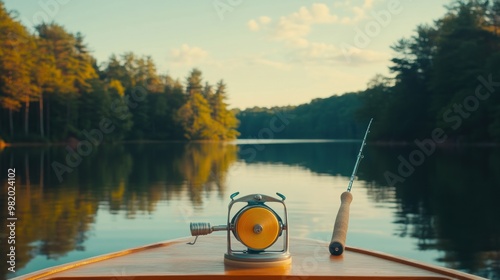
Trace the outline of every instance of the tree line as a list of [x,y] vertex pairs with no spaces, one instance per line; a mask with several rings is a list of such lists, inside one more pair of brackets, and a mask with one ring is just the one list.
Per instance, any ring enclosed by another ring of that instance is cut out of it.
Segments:
[[[318,98],[311,101],[310,103],[297,106],[275,107],[269,108],[255,107],[237,112],[237,117],[240,121],[239,130],[241,134],[241,138],[253,139],[268,139],[272,138],[281,139],[353,139],[358,137],[366,127],[356,119],[356,113],[359,109],[361,105],[361,101],[357,93],[348,93],[338,96],[332,96],[328,98]],[[268,130],[273,132],[271,135]]]
[[480,142],[500,141],[500,1],[486,1],[470,0],[468,1],[455,1],[449,6],[446,14],[432,25],[424,25],[418,26],[414,35],[410,38],[401,39],[392,46],[396,54],[392,59],[390,70],[395,74],[393,80],[380,76],[373,79],[368,88],[361,96],[364,105],[360,111],[361,116],[373,116],[378,122],[377,129],[372,132],[378,139],[411,140],[424,136],[431,137],[432,132],[439,128],[448,140],[455,141]]
[[390,69],[392,77],[377,75],[368,83],[367,89],[356,93],[315,100],[310,103],[296,107],[276,108],[252,108],[237,113],[241,122],[240,129],[242,136],[258,138],[258,131],[267,126],[272,115],[282,109],[297,115],[281,133],[275,133],[275,138],[362,138],[362,127],[366,127],[369,118],[374,117],[374,122],[370,139],[380,141],[412,142],[416,139],[431,138],[439,134],[438,141],[459,142],[500,142],[500,1],[456,0],[448,6],[446,14],[430,25],[421,25],[417,27],[413,36],[399,40],[391,47],[395,54],[391,61]]
[[84,137],[83,132],[99,128],[103,119],[113,126],[113,132],[105,136],[107,141],[143,139],[170,140],[235,139],[238,135],[238,118],[241,138],[269,138],[270,121],[282,112],[294,116],[273,130],[272,138],[359,138],[369,118],[375,119],[370,139],[384,141],[412,141],[418,138],[430,137],[437,131],[445,141],[500,142],[500,1],[458,0],[448,5],[446,14],[432,24],[418,26],[413,36],[398,40],[392,47],[395,54],[391,61],[391,77],[376,75],[368,84],[366,90],[323,99],[316,99],[305,105],[267,108],[251,108],[237,112],[237,119],[225,102],[228,87],[221,81],[214,85],[202,82],[202,73],[197,69],[191,70],[184,84],[168,75],[158,75],[153,59],[129,53],[114,55],[100,68],[89,52],[80,33],[72,34],[56,23],[42,24],[35,27],[35,34],[30,34],[0,2],[0,133],[0,137],[10,142],[31,141],[58,141]]
[[6,10],[4,4],[0,2],[0,138],[8,142],[59,142],[74,138],[81,140],[86,132],[105,127],[112,128],[112,133],[106,134],[105,141],[135,140],[141,139],[154,140],[223,140],[236,138],[238,121],[226,103],[227,95],[227,86],[222,80],[213,85],[203,81],[201,71],[195,68],[189,73],[184,86],[182,82],[167,75],[160,75],[151,57],[138,56],[131,52],[125,53],[119,56],[112,55],[107,62],[100,66],[91,54],[81,33],[72,34],[56,23],[44,23],[34,27],[35,33],[31,34],[17,19],[13,13]]

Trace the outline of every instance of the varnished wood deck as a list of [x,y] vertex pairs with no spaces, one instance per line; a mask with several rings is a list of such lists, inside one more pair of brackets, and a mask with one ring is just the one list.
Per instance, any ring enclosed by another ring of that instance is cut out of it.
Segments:
[[290,239],[290,249],[292,256],[292,264],[286,267],[270,268],[245,268],[241,269],[225,266],[223,256],[226,249],[226,240],[224,235],[201,236],[195,245],[186,245],[192,238],[181,239],[119,252],[48,269],[16,278],[17,279],[79,279],[83,278],[102,279],[161,279],[165,278],[186,279],[232,279],[236,277],[242,279],[335,279],[483,279],[478,277],[448,269],[423,264],[369,251],[348,247],[345,253],[339,257],[330,256],[326,242],[303,239]]

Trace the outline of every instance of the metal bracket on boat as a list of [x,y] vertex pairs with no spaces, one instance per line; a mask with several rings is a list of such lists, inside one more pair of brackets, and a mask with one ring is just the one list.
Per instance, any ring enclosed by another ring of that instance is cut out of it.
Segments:
[[[290,263],[291,259],[289,252],[288,219],[287,209],[284,203],[286,197],[280,193],[276,193],[280,199],[265,195],[259,194],[248,195],[235,199],[239,192],[235,192],[230,196],[231,200],[228,207],[227,225],[212,226],[208,223],[191,223],[190,226],[192,236],[196,236],[195,240],[187,244],[194,245],[199,235],[207,235],[215,231],[227,231],[227,251],[224,256],[226,264],[240,266],[269,265],[282,265]],[[283,219],[267,204],[277,203],[282,205],[283,209]],[[245,203],[233,216],[232,215],[233,205],[238,204]],[[281,238],[284,244],[279,249],[275,243]],[[232,244],[235,238],[241,245]]]

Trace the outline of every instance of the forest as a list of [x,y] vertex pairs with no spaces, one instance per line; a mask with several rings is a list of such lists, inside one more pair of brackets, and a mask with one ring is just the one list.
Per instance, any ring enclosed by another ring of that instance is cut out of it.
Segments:
[[81,33],[72,34],[56,23],[44,23],[34,27],[36,31],[32,35],[16,18],[15,13],[6,10],[2,1],[0,3],[0,142],[66,142],[72,139],[83,139],[97,130],[103,135],[101,141],[112,142],[127,140],[223,140],[236,138],[238,121],[226,102],[227,96],[227,86],[222,79],[214,85],[203,81],[201,70],[194,69],[189,73],[184,83],[167,75],[159,75],[154,62],[150,57],[140,57],[131,52],[120,55],[111,55],[108,61],[100,65],[90,53]]
[[284,129],[273,134],[273,138],[327,138],[344,139],[361,138],[370,117],[374,118],[370,139],[376,141],[393,142],[411,142],[417,139],[430,138],[437,133],[450,143],[473,142],[491,143],[500,141],[500,1],[455,1],[447,7],[447,13],[431,25],[419,25],[411,38],[403,38],[394,43],[391,47],[394,52],[390,65],[391,78],[378,74],[367,84],[367,88],[363,91],[322,99],[316,99],[309,103],[294,107],[270,108],[250,108],[237,113],[241,122],[239,130],[244,138],[262,138],[267,136],[258,132],[267,126],[276,112],[284,111],[296,116]]
[[[241,138],[250,139],[266,139],[270,138],[291,139],[350,139],[357,138],[363,129],[362,125],[357,118],[357,113],[361,105],[361,101],[358,93],[348,93],[338,96],[333,96],[323,99],[318,98],[311,101],[310,103],[296,106],[265,108],[255,107],[237,112],[237,117],[240,121],[239,131],[241,132]],[[273,123],[273,118],[278,118],[284,114],[288,117],[283,121]],[[272,131],[272,135],[269,135],[268,129]]]
[[360,138],[369,119],[374,118],[371,140],[390,142],[409,142],[438,135],[443,141],[492,143],[500,140],[500,0],[456,0],[447,6],[447,12],[432,24],[417,26],[411,37],[400,39],[391,46],[393,53],[388,76],[376,74],[363,91],[335,95],[297,106],[264,108],[230,109],[227,103],[227,85],[221,80],[214,85],[203,81],[201,70],[193,69],[184,81],[165,75],[158,75],[154,61],[149,57],[138,56],[131,52],[110,56],[109,60],[100,64],[91,55],[80,33],[72,34],[56,23],[46,23],[36,26],[33,35],[0,3],[0,141],[13,142],[60,142],[87,137],[91,131],[100,130],[105,134],[104,141],[109,142],[129,140],[226,140],[240,138],[309,138],[344,139]]

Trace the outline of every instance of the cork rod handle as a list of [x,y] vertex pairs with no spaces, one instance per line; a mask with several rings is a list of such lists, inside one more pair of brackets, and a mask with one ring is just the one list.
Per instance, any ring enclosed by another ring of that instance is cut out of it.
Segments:
[[353,198],[352,194],[347,191],[341,194],[341,204],[335,220],[334,228],[331,241],[329,246],[329,250],[332,255],[338,256],[342,254],[344,250],[347,233],[348,228],[349,218],[350,204]]

